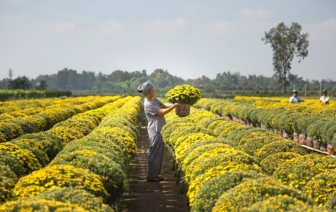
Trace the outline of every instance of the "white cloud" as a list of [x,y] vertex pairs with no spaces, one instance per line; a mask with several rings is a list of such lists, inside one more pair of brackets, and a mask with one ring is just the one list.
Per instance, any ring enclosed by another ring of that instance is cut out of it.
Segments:
[[240,11],[239,10],[239,15],[240,15],[246,18],[259,18],[261,19],[266,18],[272,15],[273,14],[272,12],[267,10],[263,8],[256,9],[254,10],[250,8],[246,8],[244,9]]
[[93,29],[94,32],[101,35],[112,35],[117,34],[126,30],[126,28],[122,23],[115,21],[109,21],[107,22],[103,22],[99,24],[95,27]]
[[52,32],[60,34],[65,34],[72,33],[74,31],[75,27],[75,23],[70,21],[68,22],[64,22],[52,23],[48,23],[47,28]]
[[245,29],[239,25],[234,23],[228,22],[224,20],[223,20],[216,22],[214,25],[214,32],[216,36],[223,36],[235,34],[242,32]]
[[161,34],[162,33],[169,33],[178,31],[182,30],[187,27],[188,23],[188,20],[182,17],[178,17],[180,18],[177,18],[169,20],[165,20],[159,19],[150,23],[149,27],[154,31]]
[[324,43],[336,43],[336,18],[331,18],[333,19],[324,20],[323,22],[317,23],[312,24],[305,27],[304,27],[310,35],[310,37],[312,40],[316,40],[320,41]]
[[0,22],[8,23],[19,22],[25,21],[27,19],[27,15],[23,14],[17,14],[15,15],[0,15]]

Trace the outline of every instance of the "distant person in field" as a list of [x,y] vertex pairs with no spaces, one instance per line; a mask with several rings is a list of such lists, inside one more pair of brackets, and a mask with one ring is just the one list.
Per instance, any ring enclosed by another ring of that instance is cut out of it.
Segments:
[[330,101],[330,99],[327,95],[327,90],[323,90],[322,92],[322,96],[321,96],[319,101],[323,104],[328,104]]
[[289,102],[292,103],[297,103],[304,102],[304,99],[300,98],[298,95],[298,94],[297,90],[293,90],[292,93],[293,94],[291,98],[290,96]]
[[150,146],[149,144],[150,149],[148,161],[148,172],[147,181],[154,182],[158,182],[164,179],[161,175],[160,177],[163,156],[164,152],[164,144],[163,139],[161,133],[162,128],[166,123],[164,116],[166,114],[173,110],[176,107],[180,105],[179,103],[171,104],[165,104],[159,101],[155,96],[155,90],[153,86],[149,80],[138,87],[137,91],[141,93],[145,96],[144,103],[144,109],[148,122],[148,126],[147,128],[150,140]]

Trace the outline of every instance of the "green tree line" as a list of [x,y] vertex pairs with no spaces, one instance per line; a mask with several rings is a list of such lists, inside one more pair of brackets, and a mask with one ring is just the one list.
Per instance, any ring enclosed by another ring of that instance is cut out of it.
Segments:
[[[274,95],[278,96],[283,94],[280,87],[276,76],[268,77],[261,75],[242,75],[238,72],[226,72],[218,73],[214,79],[204,76],[194,79],[184,79],[170,74],[167,70],[159,69],[154,70],[151,74],[147,74],[146,70],[130,72],[120,70],[116,70],[109,74],[97,73],[90,71],[86,71],[78,72],[72,69],[64,68],[56,74],[46,75],[40,75],[34,79],[30,79],[26,77],[21,77],[20,80],[29,81],[29,89],[38,89],[42,90],[47,89],[69,90],[76,94],[130,94],[134,95],[137,91],[137,87],[142,83],[149,80],[153,83],[156,88],[158,94],[163,95],[174,86],[185,83],[192,85],[201,89],[202,93],[214,96],[237,95],[262,95],[269,96]],[[320,81],[316,80],[306,80],[296,75],[290,74],[288,79],[289,85],[289,90],[294,89],[298,90],[302,95],[305,90],[308,96],[318,96],[320,89],[328,89],[330,95],[335,95],[336,91],[336,81],[329,79],[324,79]],[[0,89],[9,88],[10,83],[19,78],[13,79],[6,78],[0,81]]]

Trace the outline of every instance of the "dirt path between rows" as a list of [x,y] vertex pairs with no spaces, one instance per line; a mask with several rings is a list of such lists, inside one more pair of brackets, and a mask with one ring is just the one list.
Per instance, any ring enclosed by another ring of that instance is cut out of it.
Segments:
[[162,173],[161,174],[165,179],[160,182],[146,182],[147,172],[147,160],[149,152],[149,140],[147,130],[146,128],[139,128],[141,136],[138,146],[138,157],[131,163],[129,172],[133,180],[130,181],[129,189],[126,195],[123,196],[121,203],[123,206],[123,211],[132,212],[186,212],[190,211],[188,204],[188,198],[180,192],[181,186],[176,183],[177,179],[174,176],[174,172],[172,168],[173,159],[167,149],[165,149],[165,153],[163,161]]

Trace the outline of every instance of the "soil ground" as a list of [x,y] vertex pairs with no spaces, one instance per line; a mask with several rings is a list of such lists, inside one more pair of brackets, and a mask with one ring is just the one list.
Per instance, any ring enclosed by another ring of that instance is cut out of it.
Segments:
[[188,204],[188,199],[186,195],[182,194],[185,189],[182,184],[177,184],[177,180],[174,176],[173,163],[174,159],[166,148],[165,151],[161,174],[164,178],[164,180],[160,182],[146,182],[147,172],[147,162],[149,151],[149,141],[147,129],[143,127],[139,128],[141,137],[138,146],[138,156],[130,165],[129,173],[131,178],[130,182],[129,189],[123,197],[121,201],[122,211],[133,212],[186,212],[190,211]]

